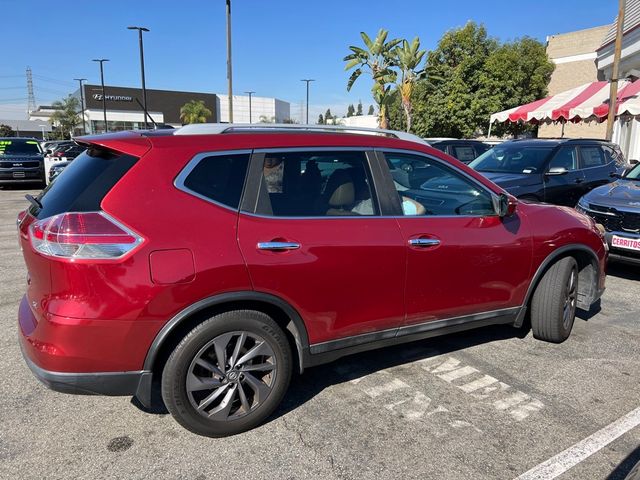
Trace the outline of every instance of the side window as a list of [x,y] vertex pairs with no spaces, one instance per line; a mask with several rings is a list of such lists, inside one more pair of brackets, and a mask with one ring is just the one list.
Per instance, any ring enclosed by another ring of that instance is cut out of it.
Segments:
[[407,154],[385,153],[388,165],[401,201],[404,215],[452,216],[469,215],[478,216],[495,215],[491,195],[474,182],[455,170],[429,158]]
[[345,216],[370,216],[378,214],[378,207],[372,192],[370,177],[364,152],[350,151],[320,152],[278,152],[265,154],[262,179],[258,199],[257,211],[266,215],[304,217]]
[[201,159],[187,175],[182,184],[187,189],[201,196],[235,209],[238,208],[247,170],[250,153],[219,155],[207,156]]
[[453,147],[453,156],[457,159],[463,162],[468,163],[476,158],[475,152],[473,146],[455,145]]
[[569,171],[573,171],[578,169],[578,164],[577,157],[576,148],[571,146],[564,146],[560,148],[551,161],[549,165],[549,169],[556,168],[563,168]]
[[435,143],[437,144],[432,145],[433,147],[443,152],[447,153],[447,145],[445,144],[441,144]]
[[580,148],[581,154],[582,168],[587,168],[596,167],[600,166],[605,165],[605,159],[602,151],[599,146],[584,146]]

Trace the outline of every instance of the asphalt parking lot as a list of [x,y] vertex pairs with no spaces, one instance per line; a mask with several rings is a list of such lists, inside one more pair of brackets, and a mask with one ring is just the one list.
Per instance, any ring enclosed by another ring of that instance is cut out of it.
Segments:
[[32,376],[22,359],[17,340],[17,307],[24,290],[26,273],[17,242],[15,220],[18,211],[26,207],[25,190],[0,190],[0,478],[149,478],[194,479],[241,478],[324,479],[397,478],[478,479],[551,478],[553,473],[564,479],[622,479],[640,458],[640,323],[640,267],[612,264],[600,310],[580,315],[569,340],[559,346],[534,340],[531,334],[506,327],[492,327],[349,357],[327,365],[307,370],[303,376],[294,379],[286,401],[268,423],[252,431],[226,439],[201,438],[183,429],[159,406],[153,413],[144,412],[125,397],[72,396],[49,391]]

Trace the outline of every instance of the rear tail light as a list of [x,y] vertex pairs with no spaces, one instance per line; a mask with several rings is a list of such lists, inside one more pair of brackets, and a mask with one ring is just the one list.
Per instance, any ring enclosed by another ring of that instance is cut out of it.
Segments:
[[53,216],[48,218],[36,221],[30,225],[30,241],[35,250],[45,256],[75,260],[99,260],[120,259],[138,247],[144,241],[141,237],[105,213],[101,212],[73,212]]

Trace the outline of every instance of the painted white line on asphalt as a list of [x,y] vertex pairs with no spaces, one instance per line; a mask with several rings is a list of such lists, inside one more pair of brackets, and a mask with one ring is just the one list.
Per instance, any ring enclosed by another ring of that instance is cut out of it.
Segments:
[[372,398],[374,398],[384,394],[392,392],[400,389],[409,388],[409,385],[402,381],[394,377],[392,380],[382,385],[377,386],[369,388],[364,390],[364,394],[365,393]]
[[467,393],[470,393],[477,390],[489,386],[499,381],[495,378],[489,375],[485,375],[479,379],[473,381],[462,385],[458,386],[461,390]]
[[525,401],[530,399],[530,396],[517,390],[514,394],[507,398],[500,400],[494,402],[494,407],[499,410],[505,410]]
[[640,425],[640,407],[639,407],[586,438],[570,447],[548,460],[538,465],[519,476],[516,480],[552,480],[603,448],[630,430]]
[[544,404],[538,400],[535,399],[530,402],[526,404],[521,405],[509,412],[510,415],[514,417],[517,421],[521,421],[527,418],[531,414],[536,412],[540,410],[544,407]]
[[467,376],[473,373],[478,372],[478,370],[470,366],[466,366],[461,368],[445,373],[438,375],[437,376],[443,380],[451,383],[453,380]]

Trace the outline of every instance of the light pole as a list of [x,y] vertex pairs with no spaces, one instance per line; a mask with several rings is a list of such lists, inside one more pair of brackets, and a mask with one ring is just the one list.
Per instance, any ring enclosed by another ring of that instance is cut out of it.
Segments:
[[108,132],[107,118],[106,109],[106,95],[105,91],[104,78],[103,63],[109,61],[109,59],[93,59],[92,61],[100,63],[100,73],[101,77],[102,95],[103,110],[104,122],[104,133]]
[[85,104],[84,99],[83,86],[82,82],[88,80],[84,78],[75,78],[73,79],[79,82],[80,93],[81,99],[81,112],[83,128],[83,135],[86,135],[86,125],[84,113],[85,111]]
[[248,94],[249,98],[249,122],[251,125],[252,121],[252,101],[251,103],[252,98],[252,94],[256,92],[254,91],[245,91],[244,93]]
[[42,140],[44,141],[46,140],[45,135],[45,129],[46,125],[39,125],[40,128],[41,126],[42,134]]
[[144,120],[144,128],[148,130],[147,115],[147,101],[145,79],[144,59],[143,40],[143,32],[149,32],[150,30],[144,27],[134,26],[129,26],[128,29],[131,30],[138,30],[139,42],[140,62],[141,70],[142,88],[143,98]]
[[306,124],[309,124],[309,83],[315,81],[314,79],[303,79],[300,81],[306,82]]
[[231,0],[226,0],[226,22],[227,44],[227,67],[228,89],[228,95],[229,123],[233,123],[232,85],[232,65],[231,42]]

